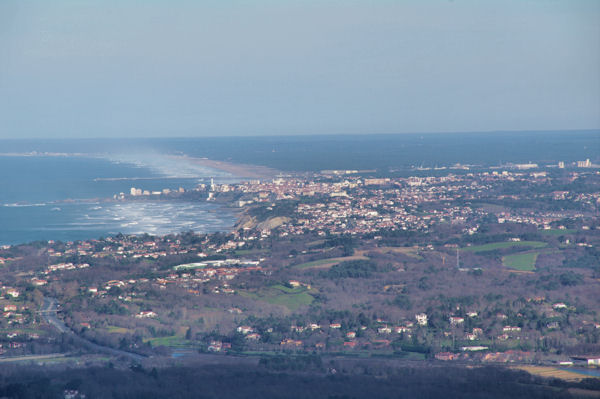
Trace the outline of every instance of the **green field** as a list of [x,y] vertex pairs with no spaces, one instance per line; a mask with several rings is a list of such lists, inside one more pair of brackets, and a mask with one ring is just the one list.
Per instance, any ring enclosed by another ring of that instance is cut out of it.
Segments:
[[253,299],[266,302],[271,304],[284,306],[293,311],[301,307],[302,306],[309,305],[314,299],[305,287],[290,288],[282,285],[274,285],[274,286],[263,288],[256,292],[240,291],[240,295]]
[[148,342],[154,347],[162,346],[171,347],[189,347],[191,342],[177,335],[172,336],[161,337],[153,338],[147,338],[143,339],[144,344]]
[[533,271],[535,268],[536,261],[539,254],[538,252],[531,252],[522,254],[508,255],[503,257],[502,262],[504,266],[513,269],[523,271]]
[[524,370],[530,374],[540,376],[546,378],[555,378],[568,381],[579,381],[585,378],[600,378],[590,375],[584,375],[580,374],[575,371],[566,370],[561,368],[551,367],[545,366],[523,365],[518,366],[513,366],[514,368]]
[[295,265],[294,268],[302,269],[318,267],[329,263],[335,262],[335,258],[331,258],[327,259],[323,259],[315,261],[303,263],[304,264]]
[[547,243],[538,241],[518,241],[514,242],[510,241],[508,242],[500,242],[468,247],[461,248],[461,250],[469,252],[475,252],[475,253],[495,250],[499,249],[503,249],[517,247],[526,247],[541,248],[547,246]]
[[110,325],[106,327],[109,333],[118,333],[123,334],[128,333],[133,331],[131,330],[123,327],[113,326]]
[[306,291],[307,290],[303,287],[289,287],[279,284],[270,287],[270,288],[281,291],[287,294],[296,294],[301,293]]

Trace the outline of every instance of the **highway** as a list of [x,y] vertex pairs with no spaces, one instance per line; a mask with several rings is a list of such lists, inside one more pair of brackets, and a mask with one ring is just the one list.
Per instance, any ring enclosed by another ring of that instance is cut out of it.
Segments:
[[54,298],[50,298],[44,297],[42,308],[40,312],[47,323],[51,324],[53,326],[61,333],[66,333],[73,332],[67,328],[65,324],[56,317],[56,312],[58,311],[57,302]]
[[40,313],[46,322],[56,328],[60,332],[68,335],[73,338],[75,342],[87,348],[92,351],[104,353],[116,356],[124,356],[129,358],[132,360],[139,362],[147,357],[138,354],[113,348],[97,344],[78,335],[64,324],[56,315],[58,311],[58,307],[56,299],[52,298],[44,297]]

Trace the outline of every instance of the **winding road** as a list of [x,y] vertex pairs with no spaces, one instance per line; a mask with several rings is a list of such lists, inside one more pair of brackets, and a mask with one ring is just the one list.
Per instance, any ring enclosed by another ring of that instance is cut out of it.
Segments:
[[52,298],[44,297],[42,306],[39,312],[47,323],[53,326],[61,333],[69,335],[77,343],[93,351],[109,354],[115,356],[125,356],[135,361],[140,362],[147,357],[138,354],[113,348],[97,344],[78,335],[55,316],[58,311],[58,307],[56,299]]

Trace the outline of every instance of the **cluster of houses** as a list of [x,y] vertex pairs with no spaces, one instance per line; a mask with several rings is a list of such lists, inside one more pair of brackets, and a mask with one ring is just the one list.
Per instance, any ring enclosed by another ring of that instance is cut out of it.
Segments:
[[[549,179],[545,174],[520,172],[485,172],[435,177],[385,178],[365,178],[343,174],[319,181],[303,178],[280,178],[267,182],[254,181],[211,187],[214,192],[238,192],[242,194],[242,205],[306,197],[312,197],[312,201],[300,202],[296,208],[296,217],[278,226],[279,235],[300,235],[310,230],[319,234],[360,234],[377,232],[382,229],[426,230],[439,223],[460,223],[472,234],[477,231],[479,220],[487,213],[471,207],[450,205],[455,200],[468,201],[485,198],[501,198],[491,193],[497,181],[519,181],[534,184],[546,184]],[[126,288],[146,284],[165,289],[171,286],[185,289],[190,294],[201,295],[206,282],[215,281],[220,284],[212,289],[213,293],[235,294],[228,283],[242,273],[264,272],[261,262],[265,259],[251,260],[236,259],[208,260],[208,255],[243,248],[251,241],[265,239],[272,233],[268,227],[257,231],[235,232],[228,239],[212,241],[210,235],[201,236],[192,244],[187,245],[172,237],[153,237],[117,236],[104,239],[62,243],[49,242],[45,252],[51,258],[82,256],[95,258],[110,257],[116,260],[145,258],[156,259],[169,256],[191,255],[204,260],[175,266],[159,277],[111,280],[97,286],[82,287],[90,296],[103,298],[114,286],[123,289],[117,299],[130,303],[135,292]],[[339,331],[344,348],[351,349],[366,345],[388,347],[394,334],[410,337],[416,329],[428,327],[428,314],[418,312],[413,320],[394,323],[379,320],[375,327],[361,326],[344,330],[339,322],[324,323],[312,322],[302,326],[290,325],[292,335],[283,338],[279,344],[282,348],[307,348],[307,342],[301,334]],[[519,339],[523,328],[507,321],[505,315],[497,315],[502,321],[501,334],[486,337],[482,328],[466,328],[468,318],[478,317],[476,311],[447,315],[450,329],[460,330],[459,340],[480,342],[485,338],[501,340]],[[565,217],[565,212],[520,209],[497,213],[499,222],[517,222],[550,228],[550,224]],[[45,266],[33,277],[27,277],[33,286],[43,286],[57,276],[48,275],[88,268],[88,263],[59,262]],[[510,361],[526,355],[517,352],[504,355],[489,353],[486,346],[474,343],[462,347],[463,354],[440,354],[440,360],[455,360],[471,352],[484,352],[489,361]],[[548,317],[557,317],[544,326],[549,330],[560,330],[560,314],[573,308],[562,302],[547,302],[542,298],[534,300]],[[541,194],[557,201],[574,200],[597,204],[600,200],[600,193],[576,194],[562,191]],[[24,319],[15,305],[5,304],[4,317],[11,323],[22,323]],[[262,335],[251,326],[240,326],[236,329],[249,342],[260,342]],[[149,309],[132,315],[139,319],[156,319],[159,315]],[[21,293],[17,288],[2,287],[2,295],[17,299]],[[227,349],[227,343],[215,341],[208,348],[216,352]],[[310,342],[316,349],[325,349],[325,342]],[[6,256],[0,259],[1,264],[12,259]],[[296,281],[289,281],[295,287],[303,284]],[[512,199],[521,199],[517,194]],[[455,333],[447,331],[448,336]]]
[[[174,271],[162,277],[144,278],[121,280],[110,280],[99,286],[91,286],[83,289],[88,295],[98,298],[105,298],[112,287],[125,288],[117,298],[123,302],[131,302],[136,293],[133,287],[138,287],[143,293],[144,285],[151,285],[163,290],[170,286],[182,288],[191,294],[200,295],[203,285],[212,280],[221,282],[220,286],[216,286],[212,292],[217,293],[234,294],[234,290],[230,288],[226,281],[233,280],[238,274],[263,270],[259,265],[260,261],[235,259],[227,259],[183,264],[172,267]],[[138,319],[151,318],[156,318],[157,314],[152,311],[143,311],[133,316]],[[238,308],[232,308],[229,313],[242,313]]]
[[[465,224],[466,233],[474,234],[478,227],[477,221],[487,213],[480,209],[474,209],[467,205],[451,206],[453,200],[469,201],[488,198],[495,200],[510,199],[525,199],[524,194],[514,195],[497,195],[493,193],[494,185],[500,181],[519,182],[537,185],[548,183],[549,179],[545,173],[532,172],[528,173],[509,171],[500,172],[496,171],[434,177],[384,178],[363,178],[359,176],[335,175],[326,182],[300,178],[280,178],[266,182],[254,181],[233,185],[227,185],[227,190],[242,193],[244,198],[239,201],[239,206],[257,203],[313,196],[313,200],[298,205],[296,218],[280,227],[281,236],[300,234],[311,231],[321,234],[359,234],[372,233],[382,229],[427,230],[437,223],[447,222]],[[550,224],[565,217],[566,212],[520,209],[496,214],[500,223],[513,222],[530,224],[540,227],[549,228]],[[600,201],[600,193],[572,194],[567,191],[556,197],[555,193],[543,194],[555,199],[571,199],[596,204]],[[424,212],[421,206],[436,202],[435,207]]]
[[0,355],[14,353],[15,350],[22,351],[26,346],[29,341],[38,340],[41,336],[36,332],[23,330],[24,325],[28,324],[32,319],[30,310],[27,304],[11,301],[19,298],[20,294],[18,290],[11,288],[3,287],[2,291],[9,299],[5,299],[0,303],[0,307],[3,311],[2,316],[7,326],[15,327],[0,335]]
[[[378,317],[375,323],[368,326],[349,327],[342,322],[310,322],[304,325],[292,324],[289,333],[284,335],[280,343],[281,349],[310,350],[341,347],[349,350],[361,348],[387,348],[398,337],[409,340],[419,329],[428,329],[429,319],[427,313],[416,313],[413,321],[405,320],[395,324]],[[501,323],[500,327],[489,328],[473,327],[466,330],[466,318],[476,320],[480,317],[477,311],[464,311],[461,316],[452,315],[448,317],[444,337],[455,339],[459,342],[466,343],[470,341],[487,342],[513,340],[517,343],[531,332],[523,327],[509,324],[509,316],[499,312],[495,317]],[[440,360],[476,359],[489,362],[527,362],[532,360],[532,353],[512,350],[504,352],[490,352],[490,346],[475,343],[458,346],[456,352],[439,352],[435,357]],[[550,318],[558,317],[574,308],[562,302],[548,302],[545,297],[535,297],[526,299]],[[250,325],[237,326],[237,332],[243,334],[250,343],[262,340],[258,330]],[[596,328],[600,328],[600,323],[590,323]],[[262,333],[271,333],[273,329],[269,328]],[[554,326],[546,325],[547,330],[552,330]]]
[[[90,266],[88,263],[74,264],[71,262],[67,262],[69,263],[63,263],[53,264],[46,267],[46,268],[42,273],[46,275],[50,274],[54,272],[68,270],[72,270],[88,268]],[[43,285],[44,284],[39,284],[40,281],[38,281],[38,284],[34,283],[34,285]]]
[[[7,325],[18,324],[23,324],[26,322],[26,318],[23,312],[27,312],[29,308],[25,305],[8,302],[3,304],[3,312],[2,316],[6,321]],[[11,289],[4,291],[5,292],[10,291],[14,293],[19,291]],[[16,298],[15,296],[11,296],[12,298]]]
[[64,243],[64,246],[53,248],[55,244],[53,241],[48,241],[49,246],[46,251],[50,257],[60,257],[77,255],[80,256],[88,256],[95,258],[111,257],[117,260],[129,258],[135,259],[142,258],[151,258],[155,259],[172,255],[181,255],[200,250],[187,246],[183,246],[180,242],[165,240],[158,242],[152,240],[146,241],[141,241],[135,236],[117,236],[115,237],[108,237],[102,240],[90,240]]

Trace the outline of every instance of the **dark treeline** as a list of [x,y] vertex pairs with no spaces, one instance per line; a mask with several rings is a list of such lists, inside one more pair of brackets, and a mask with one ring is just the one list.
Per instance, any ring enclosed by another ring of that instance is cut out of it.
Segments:
[[[0,397],[13,398],[62,398],[66,390],[75,390],[89,398],[319,398],[509,398],[571,398],[570,389],[577,388],[593,391],[600,389],[600,380],[588,379],[580,383],[569,383],[557,380],[543,380],[523,372],[497,367],[483,367],[471,369],[463,367],[442,367],[438,366],[393,368],[388,367],[366,368],[359,364],[340,366],[335,370],[324,362],[316,368],[327,368],[321,372],[291,371],[278,359],[259,366],[202,366],[198,367],[188,366],[146,369],[140,366],[133,366],[128,369],[118,369],[113,367],[59,370],[25,367],[3,372],[0,378]],[[270,371],[274,369],[286,369],[282,372]]]

